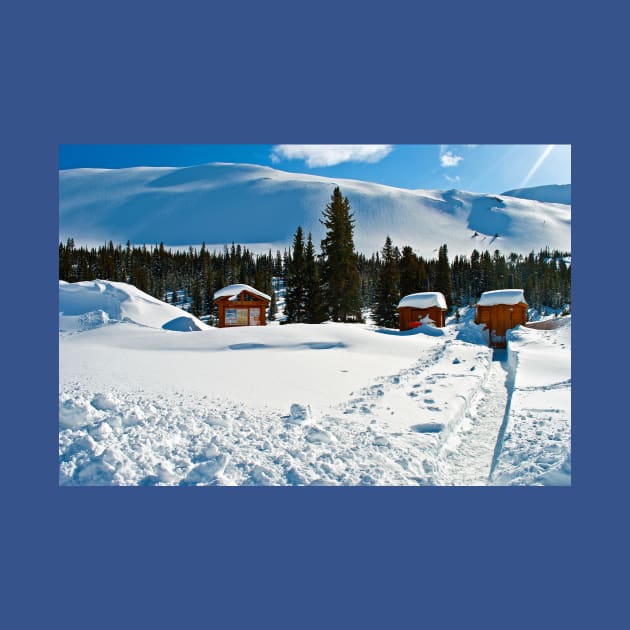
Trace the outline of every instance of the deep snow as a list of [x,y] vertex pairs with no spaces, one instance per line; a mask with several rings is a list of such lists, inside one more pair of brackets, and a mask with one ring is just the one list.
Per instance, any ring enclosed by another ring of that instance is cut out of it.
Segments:
[[459,324],[450,319],[444,329],[421,328],[403,333],[368,325],[337,324],[268,326],[256,328],[169,330],[164,324],[190,315],[146,296],[127,284],[99,281],[77,285],[60,284],[59,484],[178,485],[413,485],[570,484],[570,316],[553,330],[517,329],[510,334],[508,354],[501,363],[487,346],[487,334],[472,322],[472,311],[463,312]]

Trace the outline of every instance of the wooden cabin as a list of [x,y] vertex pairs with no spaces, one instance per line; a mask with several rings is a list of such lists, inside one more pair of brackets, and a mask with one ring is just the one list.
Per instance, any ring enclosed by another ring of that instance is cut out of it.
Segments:
[[484,292],[477,303],[475,323],[480,324],[485,324],[485,328],[489,331],[489,346],[497,348],[505,348],[507,344],[506,339],[507,330],[518,325],[524,325],[527,320],[527,306],[522,289],[509,289]]
[[214,300],[218,308],[218,327],[255,326],[266,326],[266,312],[271,300],[270,296],[246,284],[235,284],[223,288],[214,293]]
[[428,317],[436,327],[444,327],[447,309],[446,301],[443,294],[439,292],[423,292],[408,295],[402,298],[398,306],[399,316],[399,327],[401,331],[409,330],[418,326]]

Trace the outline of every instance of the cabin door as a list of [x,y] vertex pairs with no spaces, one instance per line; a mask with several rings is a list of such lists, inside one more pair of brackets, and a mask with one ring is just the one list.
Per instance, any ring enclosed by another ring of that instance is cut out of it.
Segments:
[[498,332],[494,330],[490,330],[490,346],[494,348],[506,348],[506,334],[501,335],[497,333]]

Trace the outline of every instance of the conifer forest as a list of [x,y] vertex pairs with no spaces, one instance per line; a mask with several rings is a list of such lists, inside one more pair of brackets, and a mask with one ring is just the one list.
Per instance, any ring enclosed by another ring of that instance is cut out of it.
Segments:
[[447,242],[440,245],[436,253],[416,252],[409,245],[393,243],[387,234],[383,234],[383,249],[368,255],[356,251],[353,240],[354,218],[349,200],[336,188],[329,203],[322,210],[322,223],[327,231],[321,243],[315,243],[311,234],[304,234],[301,226],[296,227],[291,248],[255,254],[240,244],[224,245],[222,250],[209,250],[204,243],[200,248],[168,249],[162,244],[105,243],[97,247],[76,246],[72,238],[59,245],[59,279],[69,282],[99,279],[129,283],[158,299],[177,305],[212,323],[215,315],[214,292],[230,284],[248,284],[271,296],[269,319],[274,319],[277,309],[275,288],[284,287],[284,322],[319,323],[326,320],[346,322],[361,321],[368,312],[377,325],[398,328],[397,305],[402,296],[423,291],[438,291],[444,294],[450,313],[458,314],[460,308],[474,305],[482,292],[496,289],[523,288],[529,306],[538,310],[548,309],[557,312],[569,309],[571,301],[571,272],[570,253],[545,248],[527,255],[473,249],[469,255],[449,258]]

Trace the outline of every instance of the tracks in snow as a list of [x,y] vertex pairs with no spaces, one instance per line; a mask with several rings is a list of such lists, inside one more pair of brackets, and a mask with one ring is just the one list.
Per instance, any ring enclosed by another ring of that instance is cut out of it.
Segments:
[[[404,443],[415,449],[417,457],[430,477],[430,483],[437,485],[464,485],[471,486],[488,485],[492,467],[501,446],[502,426],[509,412],[508,371],[505,361],[491,359],[487,349],[445,340],[413,366],[363,389],[344,407],[343,414],[354,414],[368,421],[369,430],[381,435],[381,439]],[[505,352],[497,352],[494,359],[505,359]]]
[[456,485],[479,486],[487,485],[491,471],[502,424],[509,411],[509,398],[506,382],[508,375],[504,361],[492,360],[481,388],[471,401],[460,423],[443,444],[438,457],[438,471],[436,477],[440,485]]

